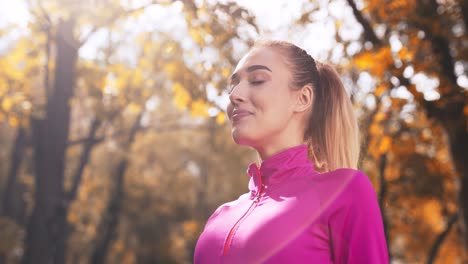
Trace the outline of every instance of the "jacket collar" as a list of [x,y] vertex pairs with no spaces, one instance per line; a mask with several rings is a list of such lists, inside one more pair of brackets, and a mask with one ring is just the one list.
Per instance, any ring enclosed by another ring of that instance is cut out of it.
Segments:
[[252,192],[258,192],[261,188],[262,185],[269,187],[276,185],[285,180],[293,176],[294,176],[294,170],[305,167],[314,168],[313,163],[308,158],[308,148],[307,144],[303,144],[282,151],[262,161],[259,167],[255,162],[250,164],[247,170],[248,175],[251,177],[249,184],[249,190]]

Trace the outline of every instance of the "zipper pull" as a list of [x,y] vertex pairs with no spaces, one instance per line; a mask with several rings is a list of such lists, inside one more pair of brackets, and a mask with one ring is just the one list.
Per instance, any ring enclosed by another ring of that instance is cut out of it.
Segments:
[[263,183],[260,189],[256,195],[254,199],[256,203],[257,202],[260,200],[262,192],[266,190],[267,186],[266,187]]
[[261,192],[258,192],[255,197],[254,200],[256,202],[258,202],[260,200]]

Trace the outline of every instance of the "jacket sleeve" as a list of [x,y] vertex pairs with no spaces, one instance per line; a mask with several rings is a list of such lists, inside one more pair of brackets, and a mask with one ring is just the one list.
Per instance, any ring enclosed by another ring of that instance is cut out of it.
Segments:
[[335,264],[385,264],[389,263],[387,245],[384,233],[383,221],[377,200],[376,194],[370,181],[365,174],[359,171],[352,170],[352,178],[341,194],[337,199],[337,207],[329,217],[329,227],[331,242],[332,252]]

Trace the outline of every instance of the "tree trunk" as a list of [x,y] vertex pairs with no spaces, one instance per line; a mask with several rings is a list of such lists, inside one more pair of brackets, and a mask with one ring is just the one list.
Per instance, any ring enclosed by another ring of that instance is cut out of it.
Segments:
[[75,71],[78,49],[77,41],[73,38],[74,20],[59,21],[56,37],[57,53],[55,67],[55,78],[53,88],[46,107],[46,118],[42,120],[32,120],[34,152],[35,178],[35,205],[27,229],[27,234],[25,242],[25,254],[22,262],[26,264],[32,263],[43,264],[55,263],[60,264],[65,263],[65,251],[66,237],[65,233],[66,221],[66,208],[63,187],[66,149],[70,123],[70,107],[69,103],[73,93],[75,77]]
[[3,199],[3,206],[0,215],[4,216],[9,217],[19,224],[24,224],[25,212],[25,207],[21,197],[21,193],[17,182],[18,174],[27,144],[27,135],[26,131],[24,127],[18,127],[17,134],[13,146],[10,158],[10,167],[8,172],[8,176]]
[[[460,103],[458,107],[456,107],[457,104],[453,103],[450,107],[446,107],[443,111],[443,113],[435,114],[435,116],[444,126],[447,132],[450,145],[450,153],[455,166],[455,168],[460,177],[460,186],[459,201],[460,215],[462,223],[462,237],[466,250],[468,250],[468,166],[467,162],[468,152],[468,133],[467,120],[463,113],[464,104]],[[454,111],[450,111],[452,108]],[[456,108],[458,108],[458,112]]]
[[[119,162],[116,171],[116,176],[114,190],[110,197],[108,205],[103,215],[103,217],[99,225],[98,224],[99,235],[96,242],[96,246],[92,254],[91,263],[94,264],[101,264],[105,263],[106,257],[112,242],[114,241],[117,236],[117,228],[119,223],[119,219],[122,209],[122,205],[124,198],[124,188],[125,178],[124,178],[129,162],[128,158],[126,157]],[[127,153],[130,151],[130,148],[140,127],[139,125],[141,121],[142,113],[140,113],[135,122],[132,128],[128,139],[124,146]]]
[[386,181],[385,178],[385,170],[387,166],[387,162],[388,158],[387,154],[381,154],[379,158],[379,176],[380,190],[378,196],[378,201],[381,211],[384,228],[384,230],[385,238],[387,242],[387,250],[389,255],[389,259],[391,262],[392,258],[392,255],[390,249],[389,227],[389,223],[387,218],[386,215],[385,206],[385,202],[388,190],[388,186]]

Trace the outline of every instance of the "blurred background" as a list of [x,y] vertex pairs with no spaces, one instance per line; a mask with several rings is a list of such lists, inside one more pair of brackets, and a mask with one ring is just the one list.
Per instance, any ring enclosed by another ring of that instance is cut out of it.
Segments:
[[362,152],[359,168],[367,174],[374,185],[383,215],[392,263],[468,263],[468,36],[468,0],[298,0],[250,1],[178,0],[0,0],[0,263],[191,263],[195,244],[206,220],[217,207],[247,191],[246,165],[258,160],[252,149],[234,145],[224,110],[227,104],[227,81],[237,62],[256,38],[289,40],[304,48],[318,60],[332,63],[336,66],[355,105],[361,126]]

